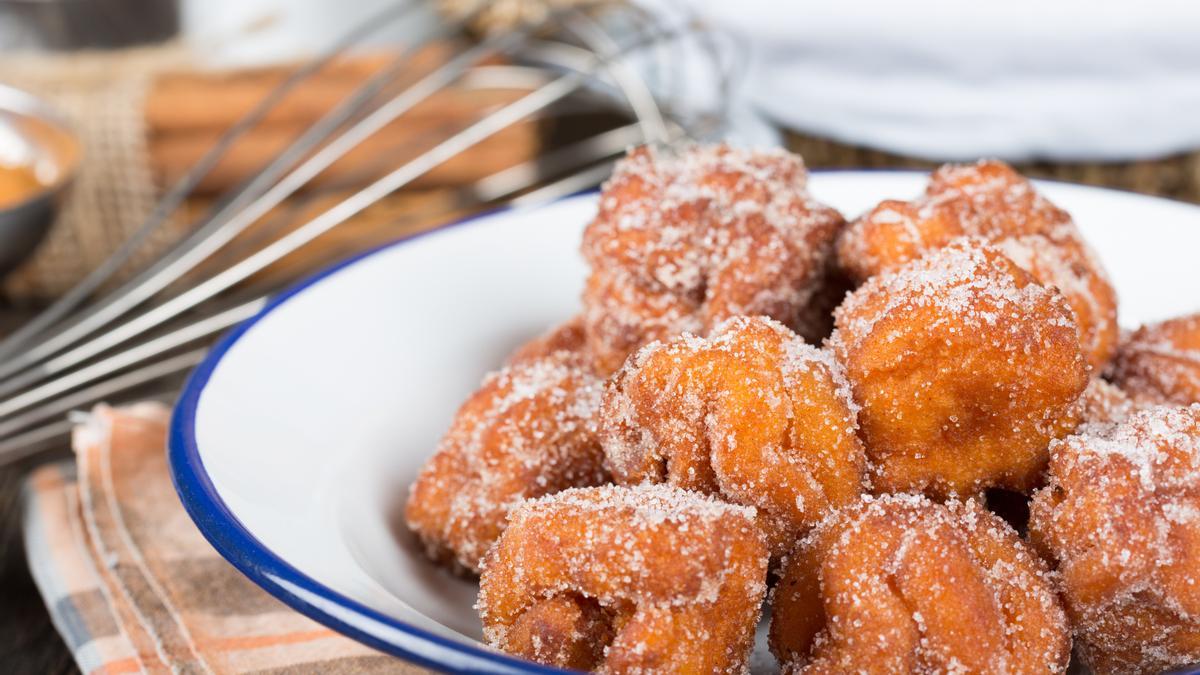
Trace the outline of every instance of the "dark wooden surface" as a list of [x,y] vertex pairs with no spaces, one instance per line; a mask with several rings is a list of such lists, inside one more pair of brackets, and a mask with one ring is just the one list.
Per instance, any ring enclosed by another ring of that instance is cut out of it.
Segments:
[[[24,478],[39,462],[68,457],[66,448],[50,456],[0,469],[0,671],[13,674],[36,673],[56,674],[78,672],[71,655],[53,625],[28,570],[22,539],[21,522],[22,518],[21,489]],[[0,307],[0,335],[6,334],[29,317],[29,313]]]
[[28,571],[22,542],[20,493],[22,480],[29,466],[19,466],[0,470],[0,665],[0,669],[6,673],[23,674],[52,674],[77,672],[72,656],[56,631]]

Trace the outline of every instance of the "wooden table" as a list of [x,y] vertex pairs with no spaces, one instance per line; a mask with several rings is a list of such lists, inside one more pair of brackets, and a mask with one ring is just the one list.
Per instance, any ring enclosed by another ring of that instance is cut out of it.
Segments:
[[32,673],[56,674],[78,672],[73,659],[53,625],[27,568],[22,542],[20,493],[22,481],[28,467],[17,466],[0,471],[0,599],[0,661],[5,672],[17,674]]
[[[26,463],[0,470],[0,662],[7,673],[73,673],[78,671],[71,654],[54,627],[27,567],[23,544],[21,494],[23,479],[33,465]],[[29,314],[0,309],[0,334],[5,334],[28,318]],[[57,456],[66,458],[69,454],[65,449]]]

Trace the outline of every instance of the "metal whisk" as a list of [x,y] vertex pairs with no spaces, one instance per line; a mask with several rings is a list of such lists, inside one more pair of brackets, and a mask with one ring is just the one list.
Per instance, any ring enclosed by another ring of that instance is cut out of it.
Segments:
[[[669,21],[631,5],[589,4],[548,12],[542,19],[469,42],[443,62],[412,77],[413,56],[434,41],[463,40],[464,30],[488,4],[482,1],[461,20],[440,22],[438,29],[400,53],[261,168],[256,175],[222,197],[163,257],[103,293],[153,233],[173,218],[226,151],[290,92],[381,28],[431,10],[425,2],[399,2],[367,20],[319,56],[296,71],[242,120],[165,196],[143,225],[114,255],[57,302],[0,343],[0,466],[57,445],[71,425],[65,413],[94,403],[129,396],[171,398],[181,375],[203,359],[209,339],[262,309],[272,289],[246,290],[246,280],[449,160],[517,122],[558,117],[585,110],[620,112],[628,120],[487,176],[456,191],[453,208],[471,209],[486,205],[540,203],[598,184],[627,147],[645,142],[662,143],[716,133],[725,115],[718,109],[684,115],[676,93],[665,92],[654,82],[670,80],[678,46],[688,42],[688,58],[709,57],[711,73],[727,74],[728,68],[702,28],[689,20]],[[334,162],[440,90],[517,89],[527,92],[456,130],[414,156],[379,158],[390,163],[384,175],[309,219],[271,211],[302,190]],[[269,240],[248,248],[241,236],[252,226],[275,233]],[[233,262],[207,271],[214,260]]]

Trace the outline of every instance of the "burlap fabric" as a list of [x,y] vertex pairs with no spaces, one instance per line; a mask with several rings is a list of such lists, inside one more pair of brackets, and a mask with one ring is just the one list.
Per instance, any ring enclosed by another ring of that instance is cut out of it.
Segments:
[[[3,293],[15,304],[39,304],[62,294],[110,255],[142,222],[153,207],[158,194],[148,160],[142,101],[155,74],[187,64],[187,51],[177,44],[109,52],[80,52],[57,55],[40,54],[8,55],[0,62],[0,81],[43,97],[64,113],[82,139],[84,159],[60,218],[35,254],[3,282]],[[174,238],[178,230],[168,227],[152,236],[130,267],[135,269],[159,254]]]

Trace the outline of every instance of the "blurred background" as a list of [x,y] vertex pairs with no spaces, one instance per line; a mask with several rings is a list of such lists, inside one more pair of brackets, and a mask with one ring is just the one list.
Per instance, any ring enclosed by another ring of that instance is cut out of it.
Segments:
[[[155,292],[175,296],[348,201],[356,206],[310,245],[278,255],[222,289],[224,299],[255,298],[356,251],[523,196],[535,200],[594,186],[625,147],[643,141],[724,138],[740,144],[785,146],[802,154],[810,168],[927,167],[946,161],[998,156],[1031,176],[1076,181],[1200,202],[1200,5],[1167,0],[949,3],[934,0],[815,2],[656,0],[626,3],[561,0],[430,0],[399,16],[391,0],[0,0],[0,329],[10,331],[90,278],[97,280],[79,301],[119,291],[145,267],[174,257],[177,247],[232,205],[241,214],[281,182],[271,163],[293,151],[292,167],[319,154],[327,140],[305,146],[305,134],[324,124],[342,132],[468,54],[472,66],[410,105],[230,234],[232,243],[172,277]],[[0,585],[6,597],[0,616],[0,660],[15,672],[70,672],[75,668],[30,579],[20,545],[20,479],[40,455],[0,471]],[[402,180],[378,182],[485,120],[533,103],[542,103]],[[139,243],[103,279],[93,276],[133,236]],[[331,121],[344,103],[365,89],[373,104]],[[37,428],[38,438],[62,446],[63,428]],[[588,20],[565,14],[567,5],[587,5]],[[349,34],[345,50],[311,65]],[[214,311],[215,294],[186,311]],[[373,186],[381,187],[369,200],[353,200]],[[275,104],[247,123],[265,99]],[[149,393],[172,392],[170,378]]]

